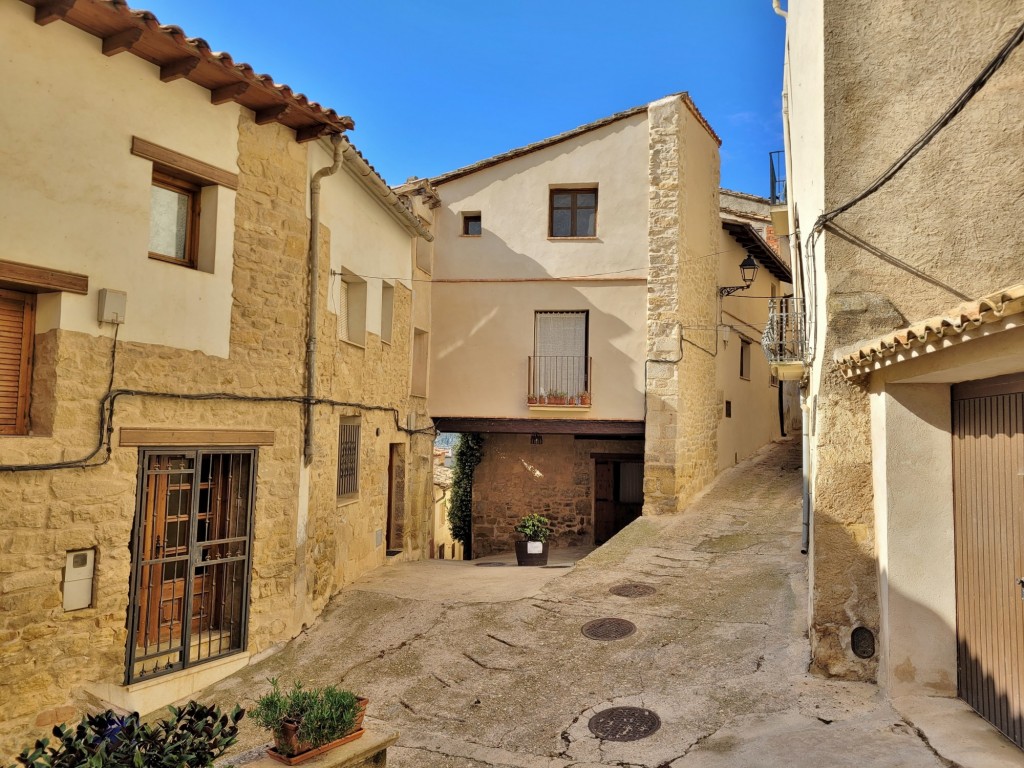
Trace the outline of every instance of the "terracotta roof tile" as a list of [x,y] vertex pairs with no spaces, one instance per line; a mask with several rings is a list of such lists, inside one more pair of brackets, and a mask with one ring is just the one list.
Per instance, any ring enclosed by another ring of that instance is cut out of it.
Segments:
[[1024,313],[1024,282],[998,291],[973,301],[962,304],[948,311],[877,338],[862,342],[837,352],[834,358],[842,373],[849,379],[864,377],[888,358],[907,350],[934,351],[929,349],[920,349],[926,345],[957,337],[970,330],[986,324],[997,323],[1012,315]]
[[130,8],[123,0],[22,0],[36,9],[36,20],[41,26],[60,19],[103,40],[104,54],[111,55],[127,51],[160,67],[160,78],[166,82],[181,78],[187,79],[211,91],[211,100],[215,103],[233,101],[254,111],[258,123],[276,122],[295,129],[297,141],[307,141],[328,134],[336,134],[354,127],[353,120],[317,103],[286,85],[277,83],[269,75],[257,74],[249,64],[235,62],[229,53],[213,51],[203,38],[187,36],[177,25],[161,24],[155,15],[149,11]]
[[[431,178],[430,182],[435,185],[446,183],[478,171],[531,153],[555,145],[630,117],[646,112],[653,101],[605,117],[553,136],[479,161],[463,167]],[[692,101],[687,92],[678,92],[664,98],[680,97],[688,109],[720,146],[722,142]]]

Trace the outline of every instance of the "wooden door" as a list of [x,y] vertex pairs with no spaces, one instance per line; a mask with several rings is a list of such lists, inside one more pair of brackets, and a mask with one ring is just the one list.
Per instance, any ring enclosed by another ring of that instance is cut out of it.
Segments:
[[180,642],[183,632],[191,534],[193,467],[190,459],[182,456],[160,455],[151,456],[145,498],[144,568],[141,588],[138,639],[141,646],[148,648],[166,648]]
[[614,462],[605,460],[598,460],[595,464],[594,507],[594,545],[599,545],[608,541],[615,534]]
[[1024,578],[1024,381],[1024,375],[968,383],[954,387],[952,404],[958,669],[958,692],[960,697],[1019,746],[1024,748]]

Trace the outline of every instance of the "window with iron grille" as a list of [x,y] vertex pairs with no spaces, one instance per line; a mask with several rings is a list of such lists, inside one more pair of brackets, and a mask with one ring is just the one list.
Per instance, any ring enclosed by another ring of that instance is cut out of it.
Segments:
[[338,481],[337,492],[338,497],[352,496],[358,493],[360,426],[357,419],[343,419],[340,425],[339,436]]
[[242,651],[246,648],[251,560],[251,536],[255,481],[256,449],[222,451],[198,448],[190,449],[143,451],[140,458],[139,493],[132,548],[131,616],[125,680],[127,684],[176,671]]

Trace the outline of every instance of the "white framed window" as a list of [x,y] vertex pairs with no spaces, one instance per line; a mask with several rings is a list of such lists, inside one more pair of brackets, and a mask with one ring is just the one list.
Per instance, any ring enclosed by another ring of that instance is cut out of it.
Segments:
[[343,269],[341,275],[337,280],[338,337],[343,340],[361,346],[365,346],[366,324],[366,308],[367,288],[366,281],[348,270]]
[[751,358],[751,342],[746,339],[740,339],[740,350],[739,373],[741,379],[750,380]]

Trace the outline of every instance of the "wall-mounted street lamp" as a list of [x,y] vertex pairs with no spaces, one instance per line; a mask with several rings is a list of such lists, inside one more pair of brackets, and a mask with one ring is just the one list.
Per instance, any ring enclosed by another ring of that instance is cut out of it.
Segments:
[[757,263],[752,256],[748,255],[740,265],[741,275],[744,285],[736,286],[727,286],[719,288],[719,293],[721,297],[729,296],[738,291],[745,290],[749,288],[754,281],[759,268]]

